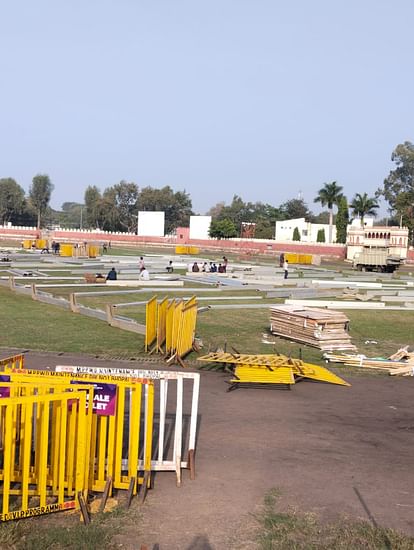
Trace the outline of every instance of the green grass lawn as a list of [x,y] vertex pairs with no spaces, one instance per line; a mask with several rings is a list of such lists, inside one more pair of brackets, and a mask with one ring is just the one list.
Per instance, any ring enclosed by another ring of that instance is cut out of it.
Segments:
[[102,356],[127,357],[136,356],[143,346],[143,336],[111,327],[101,321],[74,314],[61,308],[33,301],[30,297],[17,295],[6,288],[0,286],[0,325],[2,329],[0,333],[0,346],[39,350],[85,353]]
[[[103,322],[72,313],[56,307],[32,301],[29,297],[14,294],[5,287],[0,287],[0,324],[8,329],[1,331],[0,346],[67,352],[77,352],[116,357],[135,357],[142,351],[143,337],[110,327]],[[296,357],[301,355],[306,361],[324,364],[321,351],[269,335],[269,310],[265,309],[212,309],[198,314],[197,335],[203,341],[204,351],[234,348],[244,353],[282,353]],[[371,357],[387,357],[403,346],[413,344],[412,329],[414,321],[414,311],[347,311],[350,321],[350,334],[359,352]],[[152,293],[125,294],[79,298],[81,304],[104,310],[105,304],[144,301],[152,297]],[[118,314],[145,323],[145,305],[119,308]],[[246,289],[245,293],[229,290],[220,294],[234,297],[253,294],[251,290]],[[163,290],[157,295],[160,299],[168,294]],[[375,340],[378,344],[364,344],[368,340]],[[58,289],[60,296],[64,294],[65,288]],[[175,296],[172,289],[167,296]],[[201,301],[200,305],[207,305],[208,301]],[[211,301],[215,304],[232,303]],[[176,297],[183,297],[182,293],[177,293]],[[203,296],[203,288],[198,294]],[[273,342],[268,344],[262,340]],[[190,358],[196,357],[194,353]]]
[[315,515],[301,513],[294,509],[283,512],[278,510],[277,501],[278,493],[274,491],[266,495],[263,509],[260,514],[255,515],[259,528],[258,542],[260,550],[330,550],[334,549],[347,550],[387,550],[414,550],[414,538],[394,530],[374,525],[366,521],[358,521],[345,518],[329,524],[323,524]]

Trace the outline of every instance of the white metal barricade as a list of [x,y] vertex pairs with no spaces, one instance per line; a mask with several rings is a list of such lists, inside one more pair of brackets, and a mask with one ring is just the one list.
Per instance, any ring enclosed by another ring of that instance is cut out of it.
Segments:
[[[56,372],[78,375],[86,374],[127,378],[159,380],[159,421],[158,444],[157,452],[153,453],[153,459],[151,463],[151,469],[155,471],[176,471],[177,486],[181,486],[181,468],[190,469],[190,479],[195,479],[195,454],[198,414],[198,407],[200,383],[200,373],[178,372],[162,370],[114,368],[110,367],[64,366],[60,365],[55,367]],[[169,388],[171,383],[176,383],[176,394],[175,417],[173,421],[174,432],[173,449],[172,457],[168,457],[168,448],[164,448],[167,437],[167,416]],[[192,381],[191,390],[191,404],[190,423],[187,437],[183,440],[183,419],[184,415],[183,404],[188,385],[183,384],[185,380]],[[183,453],[187,448],[188,452],[187,460],[183,460]]]

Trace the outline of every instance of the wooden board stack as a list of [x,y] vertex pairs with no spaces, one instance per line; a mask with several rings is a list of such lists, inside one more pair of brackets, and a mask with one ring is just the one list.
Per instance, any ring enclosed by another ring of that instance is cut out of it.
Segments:
[[414,376],[414,352],[408,352],[408,345],[407,347],[402,348],[392,355],[387,359],[369,358],[363,355],[343,354],[324,353],[324,357],[327,362],[341,363],[349,366],[353,366],[381,370],[387,372],[391,375]]
[[356,347],[351,343],[351,339],[347,329],[349,324],[349,320],[342,312],[317,308],[289,305],[280,305],[270,307],[270,312],[271,332],[276,335],[291,340],[318,348],[324,351],[341,350],[356,350]]

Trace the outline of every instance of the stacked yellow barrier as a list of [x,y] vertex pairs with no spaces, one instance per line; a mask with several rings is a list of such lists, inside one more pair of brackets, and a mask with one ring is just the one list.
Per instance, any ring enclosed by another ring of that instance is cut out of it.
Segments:
[[312,263],[313,256],[310,254],[286,253],[285,254],[285,260],[287,260],[290,264],[294,264],[311,265]]
[[146,303],[146,323],[145,346],[146,352],[151,353],[155,352],[164,353],[169,356],[171,361],[175,359],[179,362],[193,349],[197,318],[197,301],[195,295],[186,302],[179,300],[165,298],[158,304],[156,295]]
[[[147,380],[91,375],[76,375],[33,370],[15,369],[6,364],[0,387],[0,444],[4,451],[4,459],[0,475],[0,491],[3,495],[0,519],[4,521],[72,508],[79,508],[82,498],[86,500],[88,491],[105,492],[107,497],[115,489],[128,489],[131,499],[141,484],[140,496],[143,500],[150,483],[153,428],[154,390],[153,383]],[[10,495],[16,496],[21,504],[17,514],[10,512]],[[29,496],[39,496],[41,507],[29,508]],[[46,507],[46,496],[54,496],[55,505]],[[140,434],[142,417],[144,432]]]
[[175,253],[181,255],[198,255],[199,253],[199,248],[194,246],[190,246],[178,245],[175,248]]
[[350,384],[324,367],[304,362],[299,359],[294,359],[283,355],[267,354],[254,355],[250,354],[214,353],[210,353],[197,359],[200,361],[228,365],[234,369],[234,378],[229,381],[231,385],[230,390],[242,385],[273,384],[285,385],[289,386],[293,384],[298,380],[304,378],[346,386],[350,386]]

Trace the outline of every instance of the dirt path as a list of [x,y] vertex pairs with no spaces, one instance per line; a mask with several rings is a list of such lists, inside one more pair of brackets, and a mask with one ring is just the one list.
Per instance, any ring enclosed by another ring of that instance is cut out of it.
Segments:
[[[282,492],[282,506],[297,506],[300,510],[316,512],[324,520],[334,519],[343,514],[354,518],[373,519],[379,524],[414,534],[414,476],[412,470],[412,459],[414,455],[414,378],[355,378],[351,388],[307,382],[298,383],[291,391],[245,389],[226,394],[225,374],[202,372],[200,413],[201,419],[196,459],[197,479],[191,483],[185,471],[183,486],[176,489],[174,473],[159,473],[156,477],[154,491],[150,492],[143,508],[143,523],[138,527],[150,549],[158,543],[160,550],[219,550],[231,548],[255,548],[251,538],[254,526],[252,514],[262,504],[265,492],[276,487]],[[29,367],[53,367],[57,364],[71,364],[142,367],[136,363],[100,361],[92,358],[66,355],[38,354],[30,352],[25,357]],[[133,533],[126,533],[122,540],[125,548],[137,548]]]

